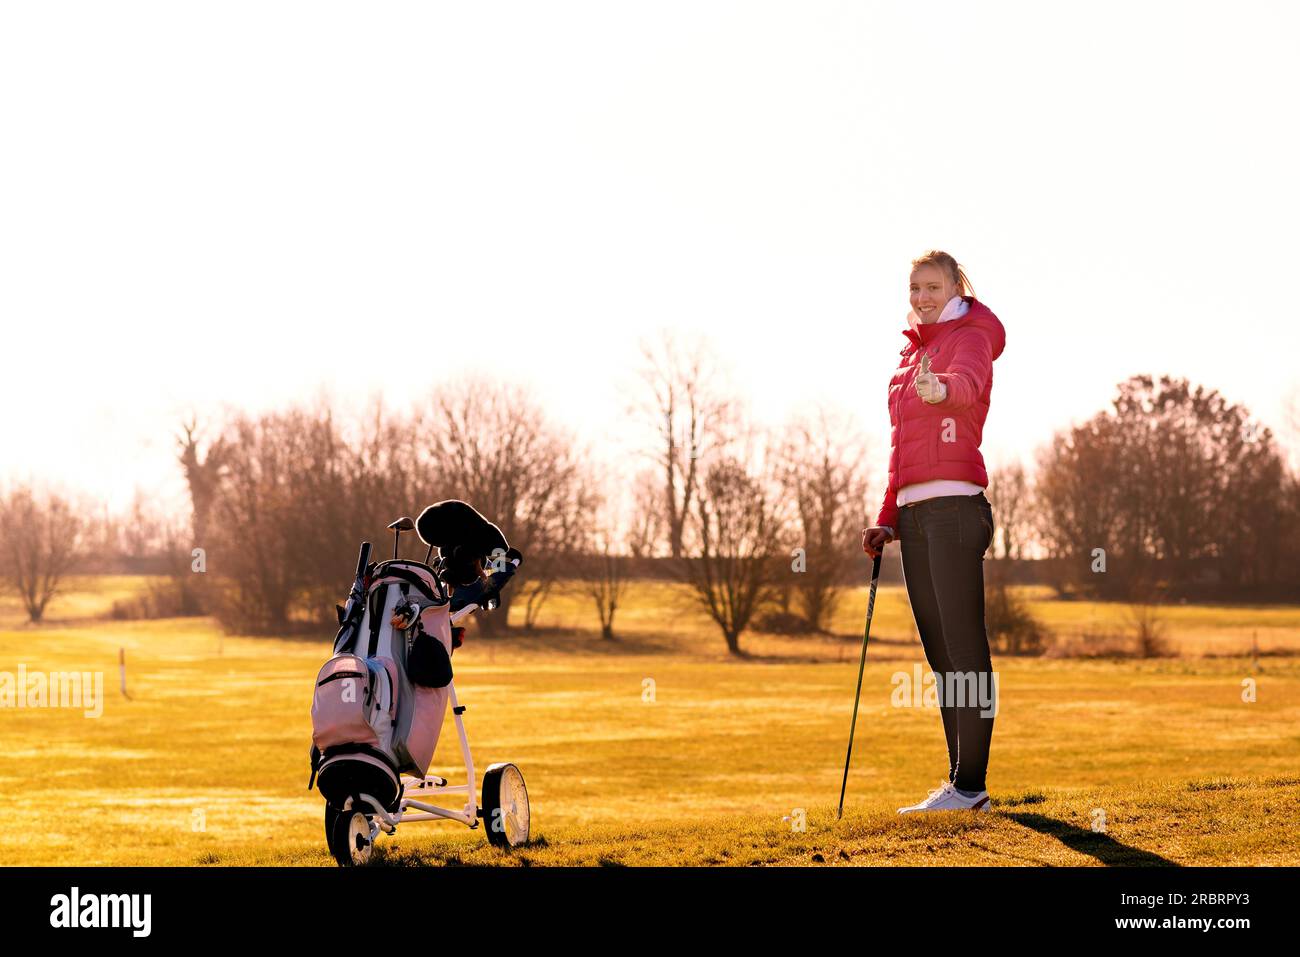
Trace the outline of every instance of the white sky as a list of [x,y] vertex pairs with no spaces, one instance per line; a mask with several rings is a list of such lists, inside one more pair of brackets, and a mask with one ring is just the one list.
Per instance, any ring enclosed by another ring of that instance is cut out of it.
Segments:
[[820,397],[854,410],[875,439],[877,466],[887,458],[886,384],[902,346],[910,259],[932,246],[953,252],[1008,330],[984,446],[990,465],[1030,451],[1059,428],[1107,405],[1119,380],[1143,371],[1187,376],[1243,403],[1276,430],[1296,379],[1297,315],[1297,7],[1288,4],[688,3],[338,4],[340,3],[11,3],[0,7],[0,289],[5,421],[0,477],[51,479],[125,505],[137,484],[164,500],[183,491],[169,436],[186,413],[214,414],[223,402],[258,410],[328,392],[404,406],[456,368],[473,367],[532,384],[552,416],[592,441],[617,432],[639,339],[664,325],[709,334],[760,417],[777,421],[799,402]]

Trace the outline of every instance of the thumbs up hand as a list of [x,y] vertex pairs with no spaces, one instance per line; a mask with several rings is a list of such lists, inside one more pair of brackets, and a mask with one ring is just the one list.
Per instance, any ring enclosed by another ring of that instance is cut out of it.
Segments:
[[936,404],[941,402],[946,398],[947,392],[945,384],[939,380],[935,374],[930,371],[929,354],[923,353],[920,364],[920,371],[915,380],[915,386],[917,393],[922,400],[931,404]]

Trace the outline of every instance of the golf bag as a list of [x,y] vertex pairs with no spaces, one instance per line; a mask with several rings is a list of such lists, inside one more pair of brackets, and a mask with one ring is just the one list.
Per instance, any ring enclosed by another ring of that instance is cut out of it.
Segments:
[[[427,774],[444,720],[452,677],[453,631],[450,614],[474,602],[488,609],[518,564],[499,560],[505,555],[517,556],[498,529],[466,504],[452,499],[427,508],[416,525],[406,518],[394,523],[396,532],[418,526],[422,540],[441,551],[436,566],[412,560],[369,561],[370,543],[362,544],[355,581],[346,606],[338,606],[339,627],[331,656],[318,673],[311,712],[313,725],[312,780],[330,805],[341,809],[349,797],[367,793],[391,811],[401,802],[403,772],[423,778]],[[484,561],[495,554],[503,570],[483,578]]]

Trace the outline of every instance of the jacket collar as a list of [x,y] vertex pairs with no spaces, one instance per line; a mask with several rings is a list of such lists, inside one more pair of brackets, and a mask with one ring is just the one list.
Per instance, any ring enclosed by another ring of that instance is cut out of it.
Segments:
[[909,329],[903,330],[903,334],[918,348],[923,348],[953,328],[966,324],[971,318],[975,311],[972,306],[976,304],[974,297],[954,296],[945,306],[938,320],[933,323],[921,323],[912,310],[908,314]]

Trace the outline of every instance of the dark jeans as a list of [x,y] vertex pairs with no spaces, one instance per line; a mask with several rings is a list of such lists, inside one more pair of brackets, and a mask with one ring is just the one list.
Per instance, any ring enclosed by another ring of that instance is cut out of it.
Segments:
[[993,681],[991,657],[984,619],[983,555],[991,543],[994,529],[991,506],[982,493],[931,498],[900,508],[897,530],[907,591],[928,663],[935,676],[949,758],[949,778],[960,790],[984,791],[993,722]]

